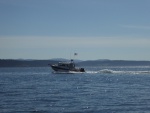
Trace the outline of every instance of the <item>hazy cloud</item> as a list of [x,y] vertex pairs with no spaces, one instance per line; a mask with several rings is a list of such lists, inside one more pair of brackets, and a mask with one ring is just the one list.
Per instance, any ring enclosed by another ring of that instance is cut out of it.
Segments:
[[1,37],[0,40],[0,48],[52,48],[50,47],[54,48],[71,47],[78,47],[82,48],[91,47],[149,47],[150,45],[150,39],[144,38],[140,38],[122,37],[34,37],[31,36],[27,37]]
[[121,27],[133,29],[139,29],[150,30],[150,26],[144,26],[132,25],[120,25]]

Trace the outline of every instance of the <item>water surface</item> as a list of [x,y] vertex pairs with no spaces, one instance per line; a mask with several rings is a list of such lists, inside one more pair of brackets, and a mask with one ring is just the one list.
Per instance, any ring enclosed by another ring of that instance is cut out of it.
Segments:
[[47,67],[23,68],[0,68],[0,113],[149,113],[150,111],[150,67],[146,66],[141,67],[139,66],[127,66],[125,67],[86,67],[86,73],[66,74],[56,74],[52,73],[52,70]]

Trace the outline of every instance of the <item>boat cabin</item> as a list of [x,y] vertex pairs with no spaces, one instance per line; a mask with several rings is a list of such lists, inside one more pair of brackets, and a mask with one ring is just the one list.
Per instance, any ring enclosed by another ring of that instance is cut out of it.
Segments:
[[58,64],[59,67],[64,67],[71,68],[69,69],[75,68],[75,64],[71,62],[72,63],[60,62]]

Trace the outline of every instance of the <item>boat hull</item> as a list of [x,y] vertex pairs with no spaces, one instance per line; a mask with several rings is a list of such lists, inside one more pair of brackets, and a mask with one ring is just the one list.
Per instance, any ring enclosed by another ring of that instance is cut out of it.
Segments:
[[52,64],[51,68],[55,71],[58,72],[69,72],[69,69],[56,66],[53,66]]
[[54,71],[59,72],[71,72],[69,71],[74,72],[85,72],[84,68],[77,68],[71,69],[57,66],[51,65],[51,67]]

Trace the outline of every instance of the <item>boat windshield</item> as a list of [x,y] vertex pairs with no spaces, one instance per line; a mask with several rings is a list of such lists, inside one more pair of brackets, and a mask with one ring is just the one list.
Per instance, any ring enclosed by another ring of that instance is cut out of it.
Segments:
[[75,64],[73,63],[64,63],[60,62],[62,63],[58,63],[58,66],[69,67],[70,68],[74,68],[75,66]]

